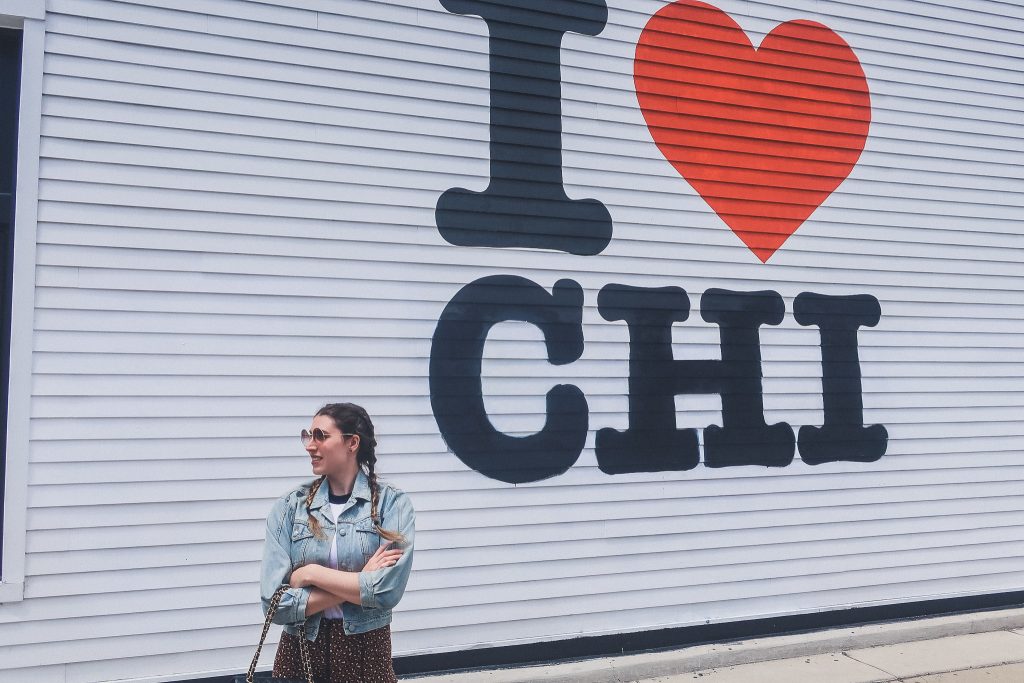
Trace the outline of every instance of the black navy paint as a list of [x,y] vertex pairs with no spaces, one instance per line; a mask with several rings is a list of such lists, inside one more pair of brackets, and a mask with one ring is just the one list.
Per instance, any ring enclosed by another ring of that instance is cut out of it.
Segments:
[[444,309],[433,336],[429,378],[432,409],[443,437],[454,454],[468,466],[490,478],[510,483],[537,481],[564,473],[576,462],[584,446],[588,430],[588,404],[581,391],[573,385],[557,385],[547,393],[547,414],[544,428],[538,433],[524,437],[514,437],[497,431],[488,419],[483,402],[481,371],[484,344],[492,325],[506,321],[524,321],[537,326],[543,332],[549,361],[555,365],[567,364],[579,359],[583,350],[582,308],[583,294],[581,286],[572,280],[558,280],[550,294],[534,282],[517,276],[500,275],[482,278],[462,288]]
[[883,424],[864,426],[861,375],[856,331],[862,326],[874,327],[879,321],[881,312],[878,300],[870,295],[834,296],[811,293],[801,293],[794,302],[794,317],[801,326],[816,325],[820,330],[822,361],[822,386],[824,410],[824,425],[820,427],[804,426],[799,429],[799,450],[803,461],[812,464],[841,461],[870,462],[880,459],[886,450],[888,434]]
[[[712,289],[705,292],[701,301],[701,312],[703,320],[719,324],[722,360],[717,366],[719,377],[716,390],[722,398],[722,427],[712,425],[705,429],[705,466],[721,467],[741,465],[786,466],[793,460],[795,449],[793,429],[785,422],[769,425],[764,421],[761,357],[759,331],[761,325],[778,325],[784,317],[785,307],[781,296],[774,291],[736,292],[721,289]],[[691,374],[700,375],[704,370],[706,361],[684,361]]]
[[647,288],[610,284],[601,289],[598,298],[599,311],[606,320],[627,322],[630,337],[629,356],[629,392],[628,429],[623,432],[610,428],[600,429],[596,436],[596,456],[600,471],[611,474],[681,470],[693,469],[699,462],[699,449],[696,429],[677,429],[674,396],[681,392],[677,361],[672,358],[671,331],[672,323],[685,321],[689,315],[689,298],[685,291],[677,287]]
[[563,185],[560,48],[563,34],[570,31],[587,35],[600,34],[608,20],[606,0],[441,0],[441,4],[451,13],[481,15],[489,29],[490,69],[490,183],[482,193],[460,188],[449,189],[439,198],[435,221],[444,240],[459,246],[540,248],[558,250],[580,255],[597,255],[608,245],[612,232],[611,216],[603,204],[595,199],[569,200]]
[[604,428],[597,433],[596,452],[599,468],[608,474],[692,469],[700,462],[696,428],[677,429],[674,396],[682,394],[720,394],[722,399],[722,426],[711,425],[705,428],[705,464],[710,467],[748,465],[785,466],[793,460],[795,438],[788,423],[769,425],[764,422],[759,327],[764,324],[778,325],[784,316],[784,302],[776,292],[736,292],[720,289],[707,290],[702,298],[701,309],[704,320],[720,325],[722,360],[674,360],[671,347],[671,324],[687,320],[689,309],[688,294],[676,287],[652,289],[611,284],[600,290],[599,310],[606,320],[626,320],[630,335],[629,425],[625,432]]

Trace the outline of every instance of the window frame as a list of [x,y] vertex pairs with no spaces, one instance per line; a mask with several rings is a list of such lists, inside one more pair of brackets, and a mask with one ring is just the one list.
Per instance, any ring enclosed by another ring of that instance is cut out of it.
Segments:
[[21,80],[20,84],[15,199],[12,276],[11,281],[11,329],[9,362],[8,407],[5,468],[0,499],[3,509],[2,546],[0,550],[0,610],[4,604],[24,600],[26,533],[32,378],[31,368],[34,325],[37,210],[46,4],[38,0],[0,0],[0,26],[22,30]]

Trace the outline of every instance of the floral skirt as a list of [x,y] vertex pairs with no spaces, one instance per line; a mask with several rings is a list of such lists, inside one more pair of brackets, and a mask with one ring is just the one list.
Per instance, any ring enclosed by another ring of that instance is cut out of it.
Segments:
[[[316,683],[398,683],[392,666],[390,625],[359,634],[345,634],[340,620],[322,619],[316,640],[309,644],[309,653]],[[273,671],[274,677],[305,681],[301,660],[298,636],[283,633],[277,649]]]

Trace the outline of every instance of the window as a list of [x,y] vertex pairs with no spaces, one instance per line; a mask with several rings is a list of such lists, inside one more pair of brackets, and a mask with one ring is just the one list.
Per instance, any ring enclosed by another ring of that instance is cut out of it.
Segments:
[[0,350],[0,478],[0,612],[5,603],[22,601],[24,595],[28,478],[30,438],[29,427],[32,392],[32,354],[34,317],[37,205],[46,3],[36,0],[0,0]]
[[[17,171],[17,138],[21,61],[21,30],[0,29],[0,298],[0,379],[0,425],[6,433],[8,411],[12,284],[14,205]],[[5,438],[0,443],[0,529],[4,528],[4,514],[3,497],[7,459]],[[3,557],[3,537],[0,535],[0,557]]]

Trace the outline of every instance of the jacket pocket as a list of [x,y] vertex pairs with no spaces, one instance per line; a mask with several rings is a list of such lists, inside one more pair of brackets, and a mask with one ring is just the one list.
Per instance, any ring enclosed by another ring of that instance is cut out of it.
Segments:
[[366,517],[356,521],[354,525],[357,537],[359,538],[360,548],[363,554],[363,560],[364,564],[375,553],[381,542],[381,539],[374,528],[372,518]]
[[295,521],[293,525],[291,533],[291,542],[290,555],[293,567],[294,568],[310,563],[314,551],[315,541],[315,536],[308,524]]

